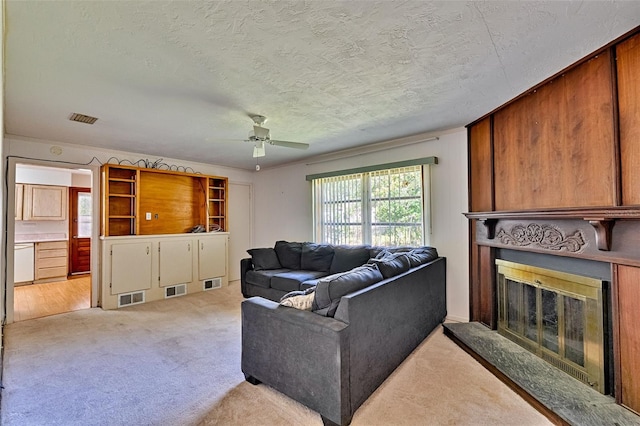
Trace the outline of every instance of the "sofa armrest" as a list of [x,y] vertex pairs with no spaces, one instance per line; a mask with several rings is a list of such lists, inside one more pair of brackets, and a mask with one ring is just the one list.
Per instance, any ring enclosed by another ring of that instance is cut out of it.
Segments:
[[348,325],[333,318],[324,317],[311,312],[282,306],[275,302],[258,297],[252,297],[242,302],[242,347],[241,368],[247,379],[262,382],[309,407],[335,423],[346,424],[351,418],[348,391],[349,368],[348,363]]
[[253,264],[251,258],[245,258],[240,260],[240,266],[241,289],[241,291],[244,297],[249,297],[245,287],[247,286],[246,279],[246,273],[251,270],[253,270]]

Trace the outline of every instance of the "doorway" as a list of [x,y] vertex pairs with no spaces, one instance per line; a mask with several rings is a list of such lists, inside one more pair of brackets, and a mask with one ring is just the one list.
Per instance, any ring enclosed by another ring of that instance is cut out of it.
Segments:
[[[10,204],[15,210],[15,220],[7,223],[11,227],[14,246],[13,291],[8,291],[6,296],[12,295],[11,312],[7,311],[9,321],[18,321],[89,308],[95,305],[92,295],[93,282],[91,253],[95,202],[91,196],[94,178],[92,170],[46,165],[15,163],[15,177],[8,182],[16,185],[15,202]],[[21,256],[17,256],[18,248],[29,244],[33,254],[31,264],[25,264]],[[64,216],[46,217],[63,204]],[[24,215],[26,207],[33,210],[36,205],[44,214],[36,215],[31,211]],[[31,271],[30,276],[22,273],[22,268]]]

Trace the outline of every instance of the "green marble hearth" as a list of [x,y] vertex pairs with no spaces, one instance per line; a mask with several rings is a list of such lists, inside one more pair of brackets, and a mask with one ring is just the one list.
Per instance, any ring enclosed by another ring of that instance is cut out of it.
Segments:
[[506,338],[478,323],[444,323],[444,333],[466,350],[479,357],[490,370],[494,369],[509,379],[510,384],[529,395],[539,407],[548,412],[558,421],[573,425],[587,426],[612,425],[624,426],[629,425],[640,425],[640,417],[616,403],[613,397],[601,394],[561,371]]

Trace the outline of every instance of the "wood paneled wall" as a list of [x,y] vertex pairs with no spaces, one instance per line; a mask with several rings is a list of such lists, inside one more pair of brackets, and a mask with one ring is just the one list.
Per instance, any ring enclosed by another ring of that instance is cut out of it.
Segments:
[[617,60],[618,103],[619,109],[621,167],[622,193],[622,205],[640,205],[640,36],[636,36],[616,46]]
[[[507,214],[525,210],[529,213],[552,209],[563,211],[599,208],[640,209],[640,26],[632,32],[579,62],[500,108],[468,126],[469,180],[469,208],[471,212],[503,212]],[[640,267],[622,259],[610,261],[614,272],[613,282],[614,364],[616,371],[616,397],[619,402],[640,413],[640,329]],[[496,319],[494,249],[476,240],[476,228],[483,226],[472,221],[470,225],[470,318],[496,328]],[[637,261],[638,252],[635,246],[626,254]],[[615,230],[620,233],[625,226],[622,221]],[[624,249],[620,244],[615,249]]]
[[527,209],[602,206],[611,206],[615,204],[615,151],[611,56],[608,51],[595,57],[555,79],[494,114],[494,134],[495,210],[520,210]]

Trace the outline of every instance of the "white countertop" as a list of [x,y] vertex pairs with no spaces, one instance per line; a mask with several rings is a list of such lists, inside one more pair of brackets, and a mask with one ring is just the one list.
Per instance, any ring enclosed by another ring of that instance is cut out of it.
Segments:
[[65,241],[68,239],[66,233],[41,233],[37,234],[16,234],[15,237],[14,242],[17,243],[42,242],[51,241]]

